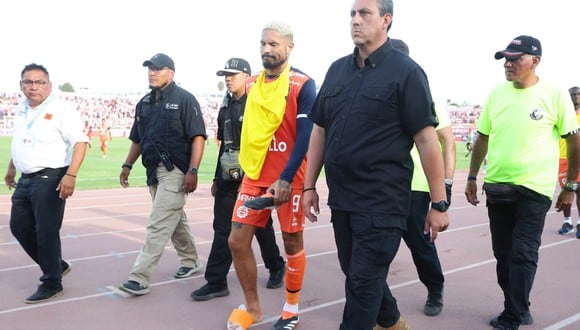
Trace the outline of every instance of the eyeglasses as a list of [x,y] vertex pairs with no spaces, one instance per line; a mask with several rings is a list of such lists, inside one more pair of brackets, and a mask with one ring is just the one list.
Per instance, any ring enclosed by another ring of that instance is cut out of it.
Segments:
[[44,87],[48,82],[43,80],[22,80],[21,83],[25,86],[30,87],[34,85],[36,85],[40,87]]

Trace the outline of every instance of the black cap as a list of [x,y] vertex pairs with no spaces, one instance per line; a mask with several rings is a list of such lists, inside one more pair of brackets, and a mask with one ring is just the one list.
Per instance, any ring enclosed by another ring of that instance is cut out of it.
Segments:
[[409,55],[409,48],[407,44],[403,41],[399,39],[390,38],[390,40],[392,47],[399,50],[407,55]]
[[174,62],[168,55],[161,53],[155,55],[149,60],[144,61],[143,64],[144,67],[147,67],[151,65],[157,68],[161,69],[166,67],[172,70],[173,71],[175,71],[175,67]]
[[495,53],[495,59],[499,60],[505,57],[508,58],[518,58],[524,54],[528,54],[536,56],[542,56],[542,51],[541,44],[539,40],[533,37],[525,35],[521,35],[513,39],[508,45],[505,50],[502,50]]
[[250,75],[251,73],[251,69],[249,63],[245,60],[241,58],[230,58],[226,63],[224,69],[216,72],[217,76],[223,76],[227,74],[228,73],[236,74],[237,73],[246,73]]

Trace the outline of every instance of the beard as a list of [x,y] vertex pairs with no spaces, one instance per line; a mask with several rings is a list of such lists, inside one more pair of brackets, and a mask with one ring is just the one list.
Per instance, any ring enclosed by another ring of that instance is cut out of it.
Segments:
[[[276,58],[268,56],[263,56],[262,58],[263,66],[264,68],[269,69],[273,69],[279,67],[285,63],[287,58],[276,60]],[[267,59],[271,59],[273,61],[268,61]]]

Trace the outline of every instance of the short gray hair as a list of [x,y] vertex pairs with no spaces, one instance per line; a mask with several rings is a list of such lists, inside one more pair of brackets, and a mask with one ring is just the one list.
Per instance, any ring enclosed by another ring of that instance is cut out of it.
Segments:
[[383,16],[388,13],[392,15],[393,15],[393,0],[377,0],[378,4],[379,12],[381,16]]
[[284,22],[280,21],[272,21],[265,25],[266,26],[262,29],[265,30],[272,30],[276,31],[281,35],[279,36],[290,38],[288,39],[293,40],[293,31],[290,25]]

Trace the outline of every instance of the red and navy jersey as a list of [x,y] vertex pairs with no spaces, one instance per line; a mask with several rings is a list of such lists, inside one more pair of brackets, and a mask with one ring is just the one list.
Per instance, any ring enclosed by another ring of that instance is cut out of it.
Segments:
[[[246,176],[243,180],[252,185],[267,187],[277,180],[282,179],[292,183],[293,187],[303,187],[306,165],[305,157],[308,145],[312,123],[308,117],[316,96],[316,89],[314,80],[299,70],[291,67],[289,74],[290,83],[285,112],[282,122],[273,137],[268,150],[260,176],[257,180],[253,180]],[[254,84],[258,75],[249,78],[247,85],[248,93]],[[265,84],[276,80],[266,78]]]

